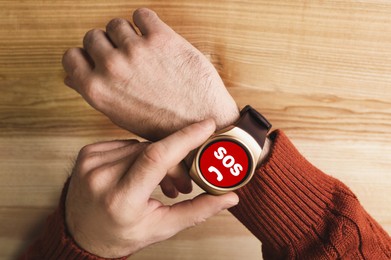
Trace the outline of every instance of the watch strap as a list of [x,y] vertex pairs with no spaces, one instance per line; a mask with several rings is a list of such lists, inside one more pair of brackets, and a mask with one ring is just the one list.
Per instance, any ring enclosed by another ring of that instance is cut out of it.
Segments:
[[263,148],[267,135],[269,131],[272,126],[265,117],[264,117],[258,112],[249,105],[246,105],[240,112],[240,116],[239,120],[235,124],[235,126],[240,128],[250,134],[254,138],[261,148]]

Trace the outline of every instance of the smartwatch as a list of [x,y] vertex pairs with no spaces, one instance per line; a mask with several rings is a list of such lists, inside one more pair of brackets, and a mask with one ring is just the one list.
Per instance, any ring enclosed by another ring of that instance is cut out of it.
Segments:
[[239,119],[235,124],[230,126],[217,132],[208,139],[196,152],[190,171],[190,176],[199,186],[210,194],[219,195],[240,188],[250,181],[257,167],[261,162],[259,161],[271,124],[258,112],[248,105],[241,110]]

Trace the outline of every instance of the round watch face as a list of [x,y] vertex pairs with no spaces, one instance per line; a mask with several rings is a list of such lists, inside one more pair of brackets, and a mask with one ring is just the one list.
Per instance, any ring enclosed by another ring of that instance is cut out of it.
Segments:
[[204,179],[212,185],[222,188],[229,188],[234,187],[242,183],[246,178],[251,170],[251,157],[248,150],[240,143],[232,139],[220,139],[208,143],[202,150],[199,157],[199,166],[200,172]]

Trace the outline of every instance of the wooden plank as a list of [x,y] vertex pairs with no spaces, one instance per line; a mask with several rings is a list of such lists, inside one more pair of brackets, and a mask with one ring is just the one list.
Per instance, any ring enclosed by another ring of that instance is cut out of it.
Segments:
[[[96,141],[119,138],[134,138],[132,134],[119,129],[103,116],[89,107],[77,94],[62,84],[64,74],[61,67],[61,55],[67,48],[80,45],[84,33],[91,28],[103,28],[112,17],[129,18],[133,9],[142,6],[152,7],[171,26],[205,54],[217,68],[232,95],[240,106],[250,103],[265,114],[276,128],[282,128],[307,158],[321,169],[344,182],[354,191],[370,214],[391,234],[391,87],[391,2],[378,0],[350,1],[261,1],[257,0],[235,1],[124,1],[47,1],[0,0],[0,146],[0,259],[14,258],[32,239],[48,213],[56,206],[62,185],[72,167],[72,160],[83,145]],[[134,255],[136,259],[260,259],[260,243],[234,218],[226,212],[197,227],[183,232],[168,241],[150,247]],[[163,200],[162,194],[157,191],[155,195]]]

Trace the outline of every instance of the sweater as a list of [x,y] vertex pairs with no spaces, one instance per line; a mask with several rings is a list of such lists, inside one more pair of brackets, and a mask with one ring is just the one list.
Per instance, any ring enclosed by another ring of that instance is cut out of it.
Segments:
[[[391,238],[372,217],[368,214],[348,187],[338,180],[322,172],[304,158],[281,130],[276,130],[268,136],[273,140],[269,156],[256,171],[253,178],[247,185],[236,191],[240,199],[239,204],[228,210],[262,242],[263,259],[372,259],[376,260],[391,259]],[[59,205],[53,214],[49,216],[41,235],[24,253],[19,259],[104,259],[87,252],[80,248],[67,231],[65,220],[65,200],[69,183],[69,178],[64,186]]]

